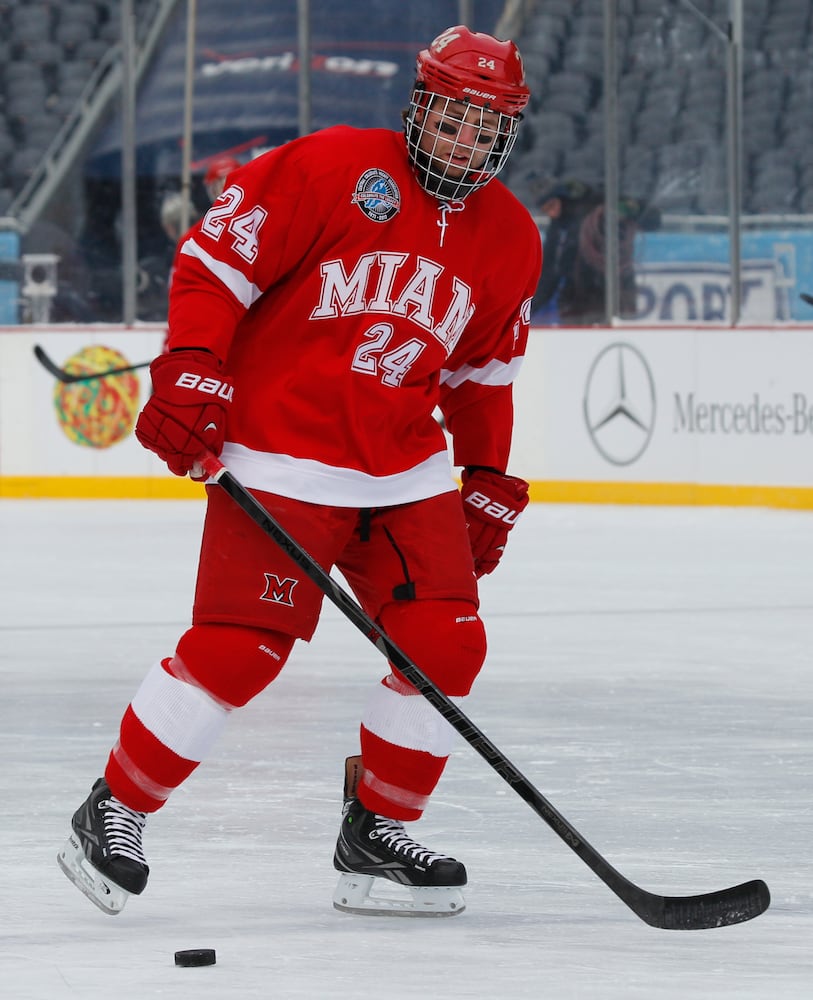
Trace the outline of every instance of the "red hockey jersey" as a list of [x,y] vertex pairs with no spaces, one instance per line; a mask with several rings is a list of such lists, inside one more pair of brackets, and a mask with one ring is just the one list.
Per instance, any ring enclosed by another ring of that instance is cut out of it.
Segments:
[[513,420],[511,389],[526,345],[531,301],[541,270],[541,241],[534,221],[504,185],[494,180],[462,203],[443,204],[420,188],[408,161],[403,134],[387,130],[359,130],[340,125],[288,143],[256,159],[231,175],[230,184],[184,242],[172,283],[169,314],[169,348],[206,347],[219,358],[235,387],[222,459],[246,486],[317,503],[357,507],[385,506],[424,498],[454,489],[446,438],[435,414],[439,407],[452,438],[455,464],[507,467]]

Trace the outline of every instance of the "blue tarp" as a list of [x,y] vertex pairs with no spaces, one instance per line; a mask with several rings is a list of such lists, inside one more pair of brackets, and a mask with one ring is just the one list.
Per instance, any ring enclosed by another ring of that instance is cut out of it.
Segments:
[[16,231],[0,231],[0,325],[15,325],[18,321],[20,292],[17,277],[14,273],[18,267],[20,252],[20,238]]
[[[642,234],[636,251],[639,321],[657,324],[683,321],[705,323],[723,322],[730,308],[730,268],[728,235],[707,233],[681,234],[659,232]],[[770,230],[742,233],[742,320],[747,323],[811,322],[813,307],[800,299],[800,294],[813,291],[810,276],[813,271],[813,235],[803,230]]]
[[[192,164],[223,151],[248,152],[248,148],[277,145],[298,135],[298,76],[297,3],[293,0],[271,3],[266,0],[241,0],[236,4],[202,0],[198,3],[195,55]],[[405,4],[384,0],[337,3],[311,0],[312,130],[339,123],[361,126],[400,128],[400,113],[406,103],[414,76],[415,54],[437,34],[460,19],[457,0],[435,0]],[[186,6],[181,4],[166,30],[157,55],[139,89],[136,122],[138,172],[145,175],[177,175],[181,172],[186,44]],[[116,176],[120,170],[121,125],[117,119],[104,131],[86,166],[86,173],[95,177]],[[502,6],[499,0],[482,0],[474,5],[474,29],[493,31]]]

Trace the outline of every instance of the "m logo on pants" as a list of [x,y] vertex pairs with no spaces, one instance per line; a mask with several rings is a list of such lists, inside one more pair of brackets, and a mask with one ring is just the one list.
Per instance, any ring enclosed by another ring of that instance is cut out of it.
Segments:
[[265,573],[266,589],[260,600],[265,600],[275,603],[293,607],[294,603],[292,597],[292,592],[298,581],[292,578],[288,578],[281,580],[277,575],[270,573]]

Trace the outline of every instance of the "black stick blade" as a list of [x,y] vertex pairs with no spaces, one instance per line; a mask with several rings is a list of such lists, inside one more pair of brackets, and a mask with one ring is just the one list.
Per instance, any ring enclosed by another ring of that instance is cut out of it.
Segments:
[[641,915],[646,922],[659,928],[681,930],[708,929],[732,925],[750,920],[765,912],[770,904],[770,894],[767,884],[761,880],[755,880],[711,893],[682,897],[662,897],[662,906],[659,911]]
[[87,373],[72,373],[60,367],[51,359],[40,345],[35,345],[33,349],[35,356],[45,369],[62,383],[67,384],[90,381],[133,371],[149,366],[151,362],[145,362]]
[[60,381],[65,382],[71,381],[70,374],[66,372],[55,364],[40,345],[34,345],[33,351],[37,359],[43,366],[46,370]]

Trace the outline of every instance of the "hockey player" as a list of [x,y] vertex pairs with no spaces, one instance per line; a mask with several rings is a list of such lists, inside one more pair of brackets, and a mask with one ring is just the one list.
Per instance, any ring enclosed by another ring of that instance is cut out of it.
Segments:
[[[495,569],[515,520],[528,502],[528,483],[506,473],[512,430],[512,389],[527,340],[530,303],[541,269],[541,241],[529,214],[496,178],[510,153],[529,94],[515,44],[455,26],[442,33],[417,57],[417,77],[402,132],[334,127],[287,143],[240,168],[184,244],[170,295],[170,350],[152,363],[153,392],[139,418],[135,434],[179,476],[192,472],[202,452],[213,451],[323,567],[338,567],[365,609],[448,697],[465,699],[483,663],[487,644],[478,609],[477,578]],[[276,678],[297,639],[310,640],[319,618],[322,594],[216,485],[209,486],[191,627],[169,655],[151,668],[126,710],[102,777],[73,817],[71,836],[58,858],[65,872],[103,911],[115,913],[147,884],[148,870],[141,842],[145,821],[206,757],[230,716]],[[402,824],[420,818],[445,766],[455,731],[393,667],[373,691],[360,721],[360,758],[348,760],[345,805],[333,864],[341,872],[333,905],[347,911],[445,915],[463,911],[464,864],[420,845]],[[403,901],[375,898],[378,877],[407,887]],[[455,485],[438,407],[453,441],[454,464],[462,468],[462,491]]]
[[221,154],[211,160],[204,176],[204,186],[211,204],[222,194],[228,175],[241,166],[241,162],[231,155]]

